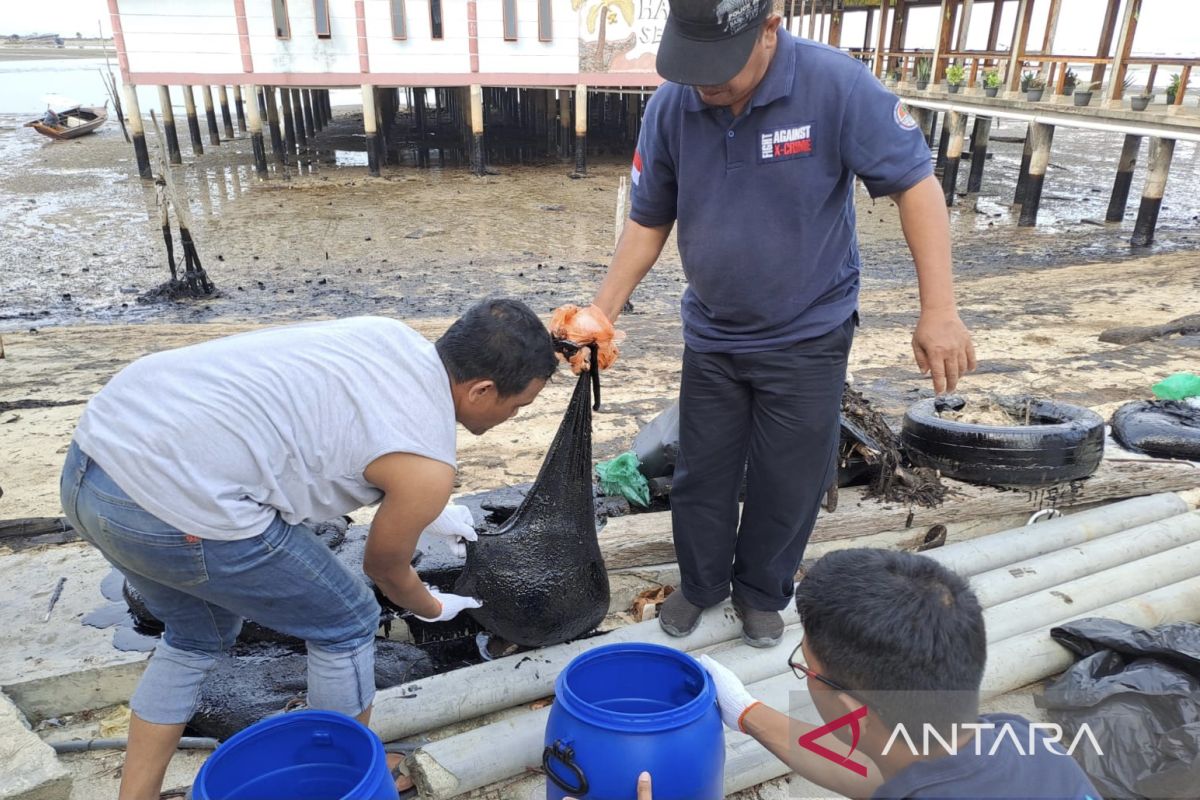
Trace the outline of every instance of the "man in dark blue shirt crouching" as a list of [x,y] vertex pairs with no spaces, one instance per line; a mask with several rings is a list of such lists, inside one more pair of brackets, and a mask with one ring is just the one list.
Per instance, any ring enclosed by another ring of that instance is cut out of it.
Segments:
[[788,662],[798,677],[807,680],[812,703],[826,725],[821,728],[792,719],[754,699],[732,672],[706,655],[699,658],[716,683],[722,718],[729,727],[747,733],[805,778],[849,797],[918,798],[1100,800],[1100,796],[1071,756],[1022,717],[1008,714],[979,715],[979,693],[988,650],[981,606],[964,579],[926,556],[870,548],[830,552],[816,563],[795,590],[805,637]]

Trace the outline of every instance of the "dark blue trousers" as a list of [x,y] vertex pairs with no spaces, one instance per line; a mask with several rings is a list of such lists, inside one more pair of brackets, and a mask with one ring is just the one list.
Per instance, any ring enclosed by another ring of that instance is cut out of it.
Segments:
[[[703,353],[685,348],[680,395],[680,440],[671,493],[674,544],[681,572],[681,589],[691,604],[709,608],[732,595],[748,607],[767,611],[784,609],[792,599],[794,578],[827,488],[836,478],[840,404],[857,314],[825,336],[799,342],[783,350],[741,354]],[[746,483],[744,506],[739,524],[738,500],[744,474]]]

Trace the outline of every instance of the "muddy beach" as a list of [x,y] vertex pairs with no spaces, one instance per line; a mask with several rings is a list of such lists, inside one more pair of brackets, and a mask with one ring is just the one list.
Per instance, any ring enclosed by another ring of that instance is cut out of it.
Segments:
[[[143,354],[267,324],[359,314],[394,315],[434,338],[464,308],[489,293],[518,296],[545,314],[560,303],[587,301],[612,254],[616,185],[628,166],[623,153],[593,154],[587,179],[574,180],[563,162],[496,166],[496,174],[477,179],[460,167],[388,167],[381,178],[366,177],[357,111],[343,108],[305,161],[257,180],[245,137],[213,147],[175,171],[190,201],[198,250],[218,292],[201,300],[138,302],[168,276],[152,189],[134,177],[133,152],[114,125],[74,143],[43,142],[11,115],[0,117],[0,323],[6,356],[0,363],[0,447],[9,455],[0,466],[0,514],[8,518],[57,514],[57,469],[82,403],[122,366]],[[1017,230],[1007,206],[1005,163],[1021,145],[999,144],[977,212],[961,201],[952,212],[961,313],[975,335],[981,368],[963,384],[966,392],[1035,392],[1109,412],[1123,401],[1148,396],[1149,386],[1170,372],[1195,368],[1197,337],[1179,337],[1123,347],[1096,340],[1107,327],[1160,323],[1196,310],[1190,299],[1200,296],[1200,199],[1186,187],[1200,184],[1200,161],[1193,147],[1180,144],[1155,247],[1134,254],[1127,245],[1133,219],[1119,226],[1067,225],[1064,220],[1102,215],[1106,194],[1054,200],[1062,189],[1048,182],[1041,227]],[[909,402],[930,391],[912,362],[909,340],[917,309],[915,281],[892,203],[861,194],[858,205],[863,274],[862,324],[850,359],[857,384],[895,423]],[[678,388],[681,341],[677,309],[684,281],[673,241],[619,323],[629,333],[622,357],[605,376],[605,404],[595,421],[597,459],[626,450],[638,428],[671,402]],[[532,480],[566,403],[571,382],[564,373],[516,423],[482,438],[461,435],[459,492]]]

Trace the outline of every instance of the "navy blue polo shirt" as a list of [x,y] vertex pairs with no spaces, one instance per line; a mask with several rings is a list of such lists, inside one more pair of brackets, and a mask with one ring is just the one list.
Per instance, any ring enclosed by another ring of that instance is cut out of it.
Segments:
[[[873,800],[893,800],[925,798],[979,800],[1101,800],[1101,796],[1075,761],[1061,746],[1049,744],[1049,737],[1038,729],[1034,748],[1030,746],[1030,723],[1021,716],[1008,714],[991,714],[980,717],[980,723],[990,723],[996,727],[977,730],[974,741],[959,748],[956,754],[912,764],[881,785],[872,796]],[[913,741],[916,746],[922,746],[920,734],[914,734]],[[1077,746],[1091,746],[1085,737]],[[1048,752],[1047,746],[1054,747],[1055,753]]]
[[826,45],[798,39],[779,29],[777,52],[746,110],[735,119],[728,108],[707,107],[692,87],[667,82],[654,93],[646,109],[632,172],[631,219],[647,227],[677,222],[678,243],[688,286],[681,301],[685,343],[696,351],[738,353],[772,350],[826,334],[845,321],[857,307],[860,263],[855,231],[854,177],[861,177],[873,198],[905,190],[932,174],[930,152],[916,123],[894,94],[887,91],[862,63]]

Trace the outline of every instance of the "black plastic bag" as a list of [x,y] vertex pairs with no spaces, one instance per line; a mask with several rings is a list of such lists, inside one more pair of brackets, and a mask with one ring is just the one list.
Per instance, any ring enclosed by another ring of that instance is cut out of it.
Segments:
[[477,542],[469,543],[466,564],[454,592],[480,598],[484,606],[468,612],[486,630],[510,642],[524,646],[541,647],[573,639],[594,629],[603,619],[609,607],[609,582],[597,538],[593,498],[592,471],[590,374],[581,374],[568,408],[536,480],[518,509],[494,534],[481,533]]
[[1074,622],[1051,630],[1052,638],[1082,658],[1035,699],[1038,706],[1048,710],[1050,719],[1064,728],[1066,742],[1075,741],[1085,724],[1101,749],[1098,754],[1087,738],[1081,738],[1073,754],[1104,797],[1193,798],[1200,794],[1200,624],[1176,623],[1145,630],[1113,620],[1094,618]]

